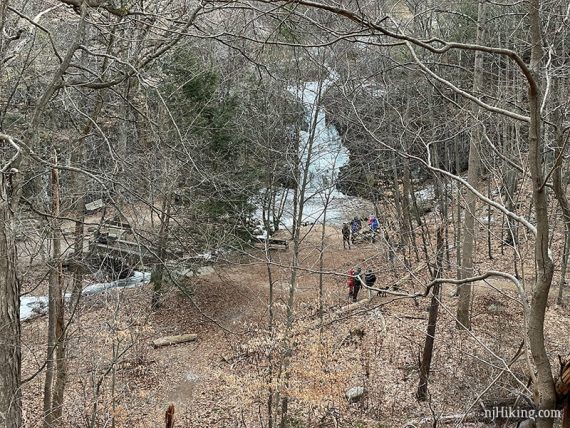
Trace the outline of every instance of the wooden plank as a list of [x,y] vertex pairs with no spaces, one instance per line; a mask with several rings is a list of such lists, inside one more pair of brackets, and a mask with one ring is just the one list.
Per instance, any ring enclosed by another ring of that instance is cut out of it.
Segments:
[[102,224],[105,225],[114,226],[119,227],[125,229],[131,229],[131,225],[125,221],[111,220],[104,220],[106,221]]
[[[158,258],[159,250],[153,247],[149,247],[136,242],[113,238],[102,233],[99,237],[95,237],[95,240],[90,243],[92,249],[99,254],[103,253],[114,254],[118,254],[126,256],[132,256],[154,262],[159,261]],[[182,257],[183,253],[181,250],[172,250],[168,249],[165,253],[166,258],[177,258]]]
[[96,243],[94,246],[98,249],[105,250],[108,252],[112,252],[129,255],[133,255],[139,257],[150,257],[153,255],[148,251],[143,248],[137,247],[141,249],[133,249],[129,248],[110,245],[100,243]]
[[153,340],[153,347],[156,348],[166,346],[194,341],[197,339],[197,334],[181,334],[183,335],[168,336],[160,338]]

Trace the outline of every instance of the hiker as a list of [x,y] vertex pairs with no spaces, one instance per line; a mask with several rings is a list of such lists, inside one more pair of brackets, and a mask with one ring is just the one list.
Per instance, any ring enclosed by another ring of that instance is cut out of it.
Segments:
[[375,274],[373,273],[372,269],[368,269],[366,273],[364,278],[364,282],[367,287],[373,287],[375,283],[377,278]]
[[379,226],[379,222],[376,216],[375,216],[371,214],[368,219],[368,223],[371,231],[375,234]]
[[353,217],[355,218],[351,221],[352,243],[352,244],[356,243],[354,241],[355,236],[357,235],[361,228],[361,220],[357,217]]
[[361,272],[361,267],[357,267],[349,272],[349,279],[348,283],[349,287],[349,299],[352,299],[352,302],[356,302],[358,293],[361,287],[361,280],[360,276]]
[[346,244],[348,244],[348,248],[351,249],[351,231],[349,226],[348,223],[344,223],[342,229],[343,244],[343,248],[346,249]]
[[356,223],[357,227],[357,231],[360,231],[362,227],[362,223],[360,218],[356,217],[355,216],[354,220]]
[[371,243],[375,243],[376,241],[376,234],[379,227],[379,222],[377,218],[377,217],[372,214],[368,217],[368,223],[371,233],[370,237]]

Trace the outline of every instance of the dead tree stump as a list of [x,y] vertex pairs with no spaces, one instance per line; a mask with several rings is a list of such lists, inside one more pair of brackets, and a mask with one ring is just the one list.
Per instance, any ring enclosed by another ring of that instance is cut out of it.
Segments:
[[172,403],[168,408],[165,413],[165,427],[168,428],[174,428],[174,419],[175,407]]

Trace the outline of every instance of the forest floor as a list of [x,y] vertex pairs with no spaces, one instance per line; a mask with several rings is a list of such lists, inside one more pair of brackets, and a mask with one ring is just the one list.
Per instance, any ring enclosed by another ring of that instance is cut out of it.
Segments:
[[[393,265],[388,260],[386,242],[364,243],[343,250],[340,228],[328,227],[325,234],[322,284],[325,313],[321,332],[318,311],[319,303],[321,226],[306,226],[301,247],[302,268],[298,277],[289,378],[290,413],[294,427],[375,427],[434,426],[434,418],[459,426],[514,426],[514,420],[494,423],[480,419],[481,404],[515,399],[521,390],[528,396],[529,371],[524,355],[512,363],[524,335],[522,313],[514,287],[506,281],[491,280],[475,284],[472,331],[456,330],[454,317],[457,300],[452,286],[443,287],[427,403],[415,399],[427,318],[428,298],[416,299],[377,295],[370,301],[347,311],[346,272],[355,265],[372,268],[378,276],[377,287],[392,285],[409,272],[398,257]],[[269,286],[266,255],[258,249],[215,264],[215,274],[193,279],[188,285],[192,297],[172,286],[165,291],[160,310],[150,311],[151,285],[127,290],[117,290],[84,298],[69,329],[67,390],[64,408],[65,426],[111,426],[112,419],[117,427],[164,427],[164,412],[170,404],[175,404],[175,427],[266,427],[269,389],[283,386],[277,380],[277,359],[282,350],[292,250],[271,252],[275,321],[275,335],[267,331]],[[570,309],[554,304],[557,287],[553,287],[546,316],[546,341],[554,373],[558,372],[557,355],[566,356],[570,349]],[[22,324],[24,380],[43,368],[47,320],[45,316]],[[43,372],[23,385],[25,427],[41,425]],[[508,248],[503,256],[495,245],[493,261],[482,250],[477,253],[477,270],[511,268],[512,254]],[[430,281],[427,269],[414,270],[426,262],[412,260],[414,273],[402,285],[403,291],[418,292]],[[160,336],[195,332],[199,336],[195,342],[154,349],[150,342]],[[362,385],[367,391],[361,402],[349,403],[344,395],[347,389]],[[453,254],[444,275],[454,277]],[[525,272],[533,272],[530,257]],[[359,300],[366,300],[367,292],[362,290]]]

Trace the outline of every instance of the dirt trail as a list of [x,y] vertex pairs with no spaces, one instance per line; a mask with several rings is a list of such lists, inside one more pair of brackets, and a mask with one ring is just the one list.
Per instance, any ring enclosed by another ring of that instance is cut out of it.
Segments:
[[[103,384],[98,406],[102,425],[114,413],[117,427],[160,427],[168,404],[175,403],[177,427],[234,427],[242,417],[253,427],[260,426],[253,416],[264,407],[260,400],[266,387],[265,330],[267,325],[269,288],[265,255],[259,250],[252,250],[248,256],[216,263],[215,274],[193,279],[188,285],[193,293],[190,301],[179,289],[171,288],[165,293],[162,308],[149,314],[150,286],[84,298],[77,323],[73,325],[70,343],[70,368],[65,425],[72,427],[82,424],[93,403],[93,384],[110,364],[113,348],[124,349],[133,343],[117,366],[115,396],[119,397],[115,410],[111,405],[110,375]],[[427,300],[414,301],[389,297],[374,298],[370,309],[366,306],[336,318],[330,317],[323,337],[319,338],[317,324],[319,277],[320,229],[307,226],[301,248],[302,269],[299,274],[296,307],[299,330],[296,357],[292,368],[298,413],[303,413],[315,403],[324,403],[342,413],[344,420],[362,421],[361,426],[400,426],[411,418],[431,417],[431,410],[413,399],[416,377],[417,351],[421,345],[425,329]],[[461,411],[461,404],[479,391],[481,382],[496,375],[483,361],[494,358],[484,351],[479,355],[478,342],[455,330],[452,316],[455,300],[449,297],[454,287],[446,285],[436,342],[432,393],[439,405],[438,411],[451,413]],[[330,227],[326,229],[324,261],[324,307],[328,312],[337,314],[347,303],[346,273],[353,266],[371,267],[378,275],[378,287],[396,282],[407,272],[396,264],[394,269],[388,260],[384,242],[360,244],[349,250],[343,250],[340,229]],[[514,288],[508,281],[489,279],[499,290],[476,285],[473,334],[500,355],[512,355],[519,345],[520,313]],[[38,369],[45,355],[45,317],[23,325],[24,353],[24,378]],[[282,322],[289,284],[291,249],[271,252],[277,322]],[[570,337],[555,334],[570,329],[567,309],[551,308],[547,314],[549,349],[562,354],[570,348]],[[23,387],[26,406],[26,426],[38,426],[43,379],[40,375]],[[155,349],[149,343],[158,336],[197,332],[197,342]],[[369,396],[362,408],[348,405],[342,392],[356,383],[367,385]],[[406,289],[420,291],[428,279],[423,272],[405,284]],[[326,355],[315,345],[322,340],[326,345]],[[324,358],[327,366],[318,366]],[[367,298],[364,290],[359,299]],[[516,373],[525,373],[521,366]]]

